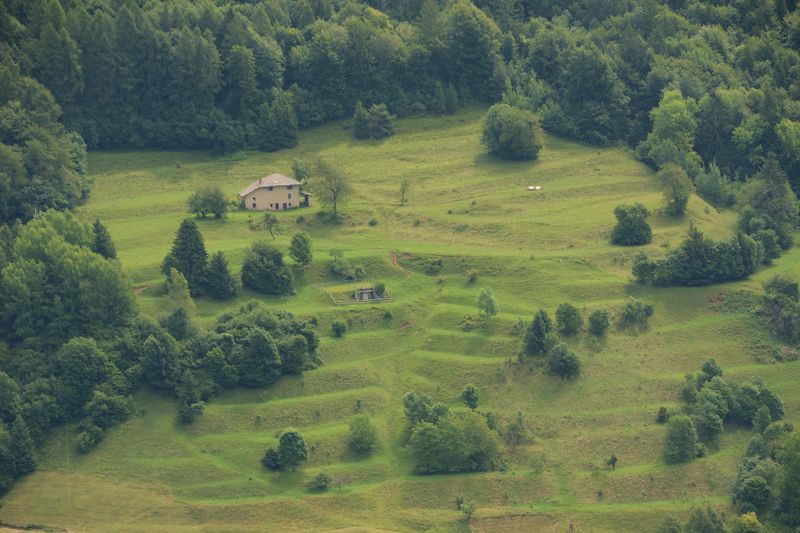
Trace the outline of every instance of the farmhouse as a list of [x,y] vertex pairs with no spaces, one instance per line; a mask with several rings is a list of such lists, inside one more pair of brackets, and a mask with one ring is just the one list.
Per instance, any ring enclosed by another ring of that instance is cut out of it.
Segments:
[[253,182],[239,193],[240,199],[246,209],[251,210],[282,210],[300,207],[311,207],[313,195],[300,191],[301,183],[289,177],[275,173],[259,179]]

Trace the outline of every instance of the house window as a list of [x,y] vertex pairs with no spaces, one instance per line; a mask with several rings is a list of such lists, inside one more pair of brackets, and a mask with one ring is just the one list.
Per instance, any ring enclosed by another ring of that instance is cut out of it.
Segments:
[[256,209],[257,205],[256,207],[256,202],[253,202],[252,204],[252,208],[255,209]]
[[288,199],[292,199],[292,194],[290,191],[288,194]]
[[287,190],[292,190],[293,188],[293,186],[291,185],[287,185]]
[[273,208],[273,204],[271,202],[270,204],[270,208]]
[[273,187],[272,186],[268,186],[267,189],[268,191],[272,191],[273,189]]
[[283,209],[286,209],[287,208],[287,204],[285,203],[283,203]]

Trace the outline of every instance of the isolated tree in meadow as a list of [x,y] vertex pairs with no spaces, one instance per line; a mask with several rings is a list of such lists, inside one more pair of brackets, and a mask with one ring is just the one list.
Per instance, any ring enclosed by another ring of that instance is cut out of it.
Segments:
[[294,292],[292,284],[292,275],[288,266],[284,264],[283,255],[278,249],[263,242],[258,241],[252,244],[250,248],[245,252],[241,273],[241,279],[243,286],[255,291],[271,295],[288,295]]
[[264,455],[261,460],[262,465],[271,470],[280,470],[281,466],[280,457],[277,449],[271,447],[266,450]]
[[497,314],[499,310],[498,306],[491,289],[482,289],[477,298],[477,305],[478,309],[484,317],[489,318]]
[[392,123],[393,116],[389,112],[386,105],[382,103],[380,104],[373,104],[370,108],[368,114],[368,126],[369,134],[372,138],[379,139],[394,135],[394,127]]
[[306,184],[309,177],[311,173],[311,169],[304,161],[297,158],[293,158],[291,162],[291,166],[294,179],[304,184]]
[[277,216],[272,213],[268,211],[264,212],[263,222],[265,227],[269,232],[274,241],[275,237],[274,231],[275,227],[279,225],[280,222]]
[[203,187],[194,192],[190,197],[188,201],[188,207],[190,212],[202,218],[211,215],[215,218],[222,218],[227,211],[228,203],[224,194],[219,187]]
[[665,438],[664,455],[667,464],[672,464],[686,462],[696,457],[698,440],[695,426],[692,420],[688,416],[682,415],[671,416],[667,424],[667,430]]
[[469,524],[474,513],[476,509],[476,505],[475,505],[474,501],[470,501],[463,504],[461,508],[466,523]]
[[670,215],[677,217],[685,214],[689,198],[694,188],[692,181],[685,171],[680,167],[671,163],[666,165],[658,172],[657,176],[664,194],[665,206],[665,212]]
[[359,100],[356,104],[352,119],[352,129],[354,137],[358,139],[368,139],[370,136],[370,119],[369,114],[363,104]]
[[297,266],[308,266],[312,261],[313,257],[311,246],[311,240],[309,234],[302,231],[296,233],[293,235],[290,243],[289,254]]
[[615,470],[618,460],[617,456],[613,453],[606,462],[607,465],[611,467],[612,470]]
[[652,239],[652,231],[646,219],[649,215],[649,212],[645,206],[640,203],[632,205],[623,205],[617,206],[614,210],[614,214],[617,220],[617,224],[613,229],[611,235],[611,240],[613,244],[624,245],[641,245],[649,243]]
[[331,324],[332,331],[336,337],[342,337],[348,328],[347,322],[344,320],[334,320]]
[[346,201],[352,190],[348,176],[328,161],[320,159],[317,164],[318,183],[315,188],[318,196],[320,200],[323,204],[332,208],[334,216],[338,216],[338,208],[340,204]]
[[162,263],[162,273],[167,277],[173,267],[177,270],[187,279],[190,291],[193,296],[201,294],[204,288],[208,256],[204,243],[203,237],[194,221],[186,218],[181,224],[178,230],[171,249]]
[[484,120],[482,141],[489,153],[498,157],[511,160],[531,160],[536,159],[541,148],[541,133],[536,119],[530,112],[512,107],[506,104],[495,104],[488,111]]
[[367,415],[361,414],[352,418],[349,424],[349,433],[348,445],[353,452],[363,455],[369,454],[377,445],[378,441],[377,431]]
[[461,396],[461,398],[464,404],[472,410],[474,410],[477,408],[479,396],[477,390],[474,385],[469,384],[464,387]]
[[406,177],[401,180],[399,193],[400,199],[400,206],[404,206],[407,202],[410,189],[410,180]]
[[548,369],[551,373],[564,379],[571,379],[577,376],[580,372],[580,361],[577,356],[563,344],[558,344],[550,350],[548,361]]
[[546,353],[549,348],[553,325],[546,311],[540,310],[535,316],[531,324],[525,334],[523,342],[523,350],[526,355],[542,355]]
[[508,426],[505,433],[505,441],[512,446],[516,446],[518,444],[529,440],[530,436],[521,411],[517,411],[514,419]]
[[606,333],[610,324],[610,320],[608,311],[603,309],[598,309],[591,313],[588,320],[588,330],[590,334],[600,337]]
[[309,481],[307,485],[310,490],[318,492],[322,492],[326,491],[333,482],[333,477],[325,472],[320,472]]
[[277,451],[280,461],[281,466],[285,468],[289,468],[293,471],[308,458],[308,449],[305,441],[301,434],[296,430],[292,429],[287,429],[281,434]]
[[91,248],[94,252],[99,254],[107,259],[112,259],[116,258],[116,250],[114,244],[106,226],[102,224],[100,220],[97,218],[92,227],[92,243]]
[[223,300],[231,298],[236,295],[238,289],[238,285],[236,280],[230,271],[227,259],[225,257],[223,252],[220,251],[213,254],[210,259],[207,271],[206,288],[208,295],[213,298],[219,300]]
[[579,310],[571,304],[567,303],[561,303],[556,311],[556,322],[558,331],[565,335],[573,335],[580,331],[583,324],[583,319]]

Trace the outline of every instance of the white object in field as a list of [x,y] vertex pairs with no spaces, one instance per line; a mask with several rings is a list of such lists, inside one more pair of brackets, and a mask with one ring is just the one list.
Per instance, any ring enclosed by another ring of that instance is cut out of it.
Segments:
[[537,191],[542,189],[542,187],[537,185],[536,186],[532,185],[530,186],[528,186],[528,190],[531,191]]

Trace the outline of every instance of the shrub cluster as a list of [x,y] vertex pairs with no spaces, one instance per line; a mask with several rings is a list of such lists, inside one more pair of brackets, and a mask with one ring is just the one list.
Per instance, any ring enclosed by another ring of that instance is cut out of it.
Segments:
[[408,392],[403,399],[405,415],[411,427],[410,446],[414,459],[416,472],[427,474],[459,472],[485,471],[494,469],[498,466],[500,454],[499,448],[500,442],[498,435],[488,427],[485,419],[473,411],[453,413],[442,403],[434,403],[427,395]]
[[764,257],[764,246],[749,236],[741,233],[726,241],[715,242],[707,238],[695,227],[691,227],[686,238],[679,247],[669,252],[664,259],[652,260],[644,254],[639,254],[633,264],[632,273],[637,282],[662,286],[699,286],[742,279],[755,272]]
[[707,447],[717,447],[725,422],[764,428],[774,421],[782,419],[784,415],[783,405],[779,398],[762,383],[757,381],[741,384],[723,378],[723,371],[713,358],[702,364],[701,372],[695,375],[688,373],[681,395],[684,402],[684,414],[670,416],[667,425],[664,454],[667,463],[685,462],[705,454]]
[[632,205],[623,205],[617,206],[614,210],[614,214],[617,220],[617,224],[612,231],[611,236],[611,243],[621,245],[641,245],[649,243],[652,239],[652,231],[647,221],[649,212],[645,206],[640,203]]

